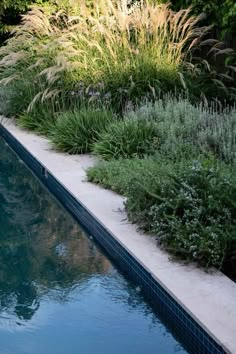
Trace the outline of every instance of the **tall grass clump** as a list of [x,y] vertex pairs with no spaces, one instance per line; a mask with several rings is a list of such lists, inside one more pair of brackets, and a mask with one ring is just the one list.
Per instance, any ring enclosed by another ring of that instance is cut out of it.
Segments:
[[156,122],[140,119],[125,119],[120,121],[115,122],[108,127],[105,131],[100,134],[98,141],[94,144],[93,149],[93,153],[101,157],[105,160],[124,158],[141,157],[154,152],[155,147],[158,143],[158,128]]
[[[60,99],[61,91],[67,96],[68,102],[75,101],[87,102],[98,101],[111,106],[119,112],[136,103],[143,97],[154,99],[165,92],[187,90],[192,98],[198,98],[202,95],[212,97],[232,97],[234,91],[230,89],[233,84],[231,72],[235,71],[233,66],[224,67],[220,72],[209,64],[208,57],[223,54],[230,54],[231,50],[222,48],[222,44],[214,40],[206,39],[209,27],[200,26],[201,17],[192,16],[190,9],[173,12],[167,4],[154,5],[141,1],[139,6],[131,6],[127,0],[95,0],[92,6],[82,3],[75,10],[54,12],[43,8],[35,7],[27,14],[23,16],[22,24],[14,31],[13,36],[0,51],[0,66],[2,83],[12,86],[21,82],[21,76],[25,76],[30,70],[34,70],[36,90],[33,99],[29,100],[29,108],[39,101],[43,102],[48,99]],[[205,47],[207,53],[206,58],[197,59],[199,53],[197,49]],[[22,75],[18,75],[22,71]]]
[[[53,46],[52,42],[58,34],[64,23],[65,13],[61,10],[61,15],[55,16],[50,12],[50,8],[33,7],[28,13],[22,16],[22,24],[16,27],[13,31],[9,40],[0,49],[0,83],[1,87],[0,100],[4,100],[7,95],[8,103],[1,107],[1,113],[7,116],[17,116],[24,112],[29,112],[33,109],[34,105],[58,99],[63,90],[60,88],[58,83],[57,87],[50,82],[46,82],[45,78],[40,74],[43,70],[53,63],[58,49]],[[52,5],[51,12],[55,9]],[[49,42],[52,45],[48,46]]]
[[26,111],[22,113],[17,117],[16,121],[18,125],[25,129],[30,130],[42,135],[49,136],[54,128],[56,120],[56,116],[57,114],[55,110],[55,105],[51,104],[48,101],[47,103],[35,105],[32,111],[28,112]]
[[85,153],[91,151],[91,146],[98,138],[100,133],[106,129],[109,124],[113,121],[113,116],[111,112],[104,110],[84,109],[76,111],[70,111],[62,113],[58,116],[50,136],[52,142],[54,147],[61,151],[66,152],[70,154],[76,154]]

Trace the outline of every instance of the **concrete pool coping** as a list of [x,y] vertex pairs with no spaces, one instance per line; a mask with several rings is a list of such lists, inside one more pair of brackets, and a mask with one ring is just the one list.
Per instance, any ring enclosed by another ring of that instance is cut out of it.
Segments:
[[94,165],[95,160],[89,155],[71,156],[53,151],[47,139],[25,131],[16,126],[12,120],[5,120],[1,123],[7,130],[46,170],[52,174],[59,183],[87,208],[90,212],[112,235],[151,275],[210,336],[228,353],[236,353],[236,284],[221,273],[216,271],[212,274],[207,273],[191,265],[186,265],[170,260],[168,254],[158,248],[154,239],[136,230],[135,226],[127,223],[123,205],[124,198],[110,191],[101,188],[85,181],[86,177],[85,168]]

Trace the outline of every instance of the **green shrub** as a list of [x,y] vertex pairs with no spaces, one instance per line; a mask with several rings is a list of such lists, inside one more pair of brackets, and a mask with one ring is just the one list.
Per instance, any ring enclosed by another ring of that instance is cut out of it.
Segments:
[[126,207],[129,220],[136,223],[144,230],[152,233],[157,237],[158,243],[173,254],[183,259],[197,262],[202,265],[221,268],[223,263],[235,249],[236,241],[236,186],[235,169],[233,172],[227,167],[212,160],[200,160],[192,162],[170,163],[166,166],[164,160],[148,159],[147,160],[119,161],[107,162],[89,169],[87,173],[90,181],[104,185],[124,194],[127,198]]
[[31,7],[37,5],[45,8],[45,10],[53,9],[55,11],[64,8],[66,9],[70,7],[70,0],[12,0],[1,0],[0,7],[0,46],[1,44],[1,39],[6,39],[10,36],[10,32],[20,23],[22,14],[26,13]]
[[236,195],[235,178],[228,170],[222,171],[216,164],[207,162],[196,161],[190,165],[182,166],[176,170],[175,169],[168,175],[161,179],[153,175],[149,177],[146,175],[146,181],[142,181],[142,186],[139,180],[138,184],[133,183],[128,195],[127,208],[128,214],[130,219],[141,224],[143,228],[157,235],[159,243],[166,249],[176,255],[188,260],[194,261],[206,266],[213,266],[221,268],[224,261],[232,250],[232,246],[235,241],[236,233],[236,221],[235,217],[236,209],[235,199]]
[[97,165],[86,170],[88,181],[99,184],[105,188],[113,190],[113,191],[123,195],[127,195],[129,188],[132,183],[132,180],[139,180],[141,175],[145,176],[147,173],[151,172],[155,173],[158,165],[153,163],[153,159],[148,158],[146,159],[125,159],[106,161],[101,162]]
[[1,0],[0,9],[0,46],[1,44],[1,39],[5,39],[11,30],[12,29],[12,25],[17,25],[20,21],[20,14],[26,10],[28,6],[32,5],[33,1],[28,2],[30,1],[24,0],[19,0],[15,1],[11,0]]
[[94,144],[92,152],[106,160],[113,159],[124,158],[141,157],[154,151],[154,145],[157,145],[158,139],[158,131],[157,126],[154,122],[141,119],[127,119],[115,122],[108,127],[99,137],[98,141]]
[[226,33],[231,34],[235,33],[236,29],[236,4],[234,0],[208,0],[207,2],[200,0],[178,0],[173,2],[173,7],[178,10],[178,9],[187,7],[192,5],[193,10],[196,14],[205,13],[207,22],[213,24],[217,27],[217,31],[222,33],[222,35]]
[[111,112],[104,110],[82,109],[78,111],[71,111],[65,112],[58,116],[54,127],[50,137],[53,144],[58,150],[70,153],[71,154],[76,154],[89,152],[91,149],[91,145],[98,139],[99,135],[113,120],[113,116]]

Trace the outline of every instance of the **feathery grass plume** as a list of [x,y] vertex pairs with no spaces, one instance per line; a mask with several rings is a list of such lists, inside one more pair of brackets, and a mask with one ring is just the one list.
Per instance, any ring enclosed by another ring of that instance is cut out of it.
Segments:
[[67,81],[70,85],[74,83],[75,89],[77,82],[82,82],[85,87],[92,88],[97,92],[97,84],[103,82],[103,89],[95,99],[102,99],[107,92],[111,93],[113,106],[123,107],[130,101],[134,101],[148,95],[153,96],[160,92],[173,91],[176,87],[192,91],[194,95],[200,96],[200,91],[206,91],[209,96],[211,90],[215,96],[218,91],[227,93],[227,89],[224,83],[232,81],[231,76],[226,74],[222,75],[212,70],[207,60],[199,61],[194,56],[195,49],[202,45],[213,46],[220,55],[222,43],[203,39],[210,27],[198,27],[201,16],[197,17],[191,16],[190,9],[180,11],[176,13],[170,10],[168,5],[151,5],[142,2],[139,7],[134,7],[131,11],[127,1],[119,1],[115,3],[109,0],[95,2],[93,10],[86,8],[85,14],[82,10],[79,17],[69,18],[69,27],[63,32],[59,41],[63,55],[67,58],[67,67],[59,64],[63,71],[67,70]]
[[[11,102],[12,107],[6,107],[5,111],[9,111],[11,115],[18,115],[27,110],[33,109],[33,107],[38,101],[38,97],[45,99],[51,100],[51,98],[57,99],[60,90],[47,83],[45,79],[40,77],[39,73],[52,63],[56,55],[55,51],[56,49],[53,45],[53,40],[60,32],[65,22],[65,13],[61,11],[57,18],[53,15],[49,15],[45,8],[33,7],[28,13],[22,16],[22,21],[21,25],[17,26],[12,33],[12,37],[7,41],[6,45],[0,48],[0,76],[1,84],[6,86],[5,91],[10,91],[12,99]],[[50,42],[51,44],[50,49],[46,44]],[[4,88],[1,94],[4,95]]]
[[[14,74],[19,71],[33,70],[36,77],[40,77],[35,96],[41,92],[44,98],[54,96],[54,93],[62,91],[69,96],[72,91],[74,100],[82,102],[86,101],[109,102],[118,112],[122,111],[131,104],[135,104],[144,97],[152,99],[169,91],[173,92],[184,89],[194,98],[201,97],[201,92],[207,97],[227,97],[234,91],[229,89],[233,84],[231,76],[234,67],[230,66],[222,73],[212,68],[208,61],[197,58],[197,48],[207,46],[209,54],[214,56],[232,52],[222,48],[222,44],[214,40],[204,39],[210,27],[199,26],[200,17],[192,16],[190,9],[173,12],[167,4],[156,5],[150,4],[146,1],[141,1],[139,6],[130,6],[130,2],[126,0],[95,0],[92,6],[81,3],[74,9],[65,11],[51,12],[39,7],[33,7],[28,14],[23,16],[22,24],[13,32],[13,36],[4,47],[0,49],[0,59],[2,63],[0,78],[5,78]],[[35,101],[31,100],[31,110]],[[59,95],[55,95],[56,101]]]

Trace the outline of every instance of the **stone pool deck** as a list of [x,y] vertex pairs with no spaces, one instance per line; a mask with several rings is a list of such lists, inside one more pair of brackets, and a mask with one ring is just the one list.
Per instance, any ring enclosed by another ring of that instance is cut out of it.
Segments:
[[137,231],[135,226],[125,221],[126,217],[123,205],[124,199],[111,191],[105,190],[86,181],[86,175],[85,171],[87,167],[94,165],[95,161],[91,156],[85,155],[71,156],[53,151],[47,139],[25,131],[16,126],[13,121],[3,119],[2,124],[58,181],[94,215],[96,219],[108,229],[120,244],[142,264],[163,287],[205,330],[216,342],[220,344],[227,353],[236,353],[236,284],[217,270],[209,274],[191,265],[185,265],[170,260],[168,254],[158,248],[155,241],[150,237]]

